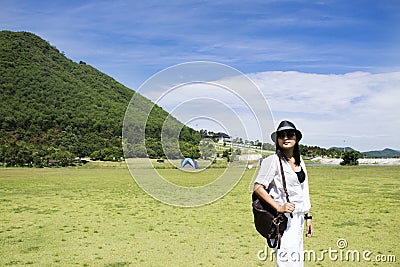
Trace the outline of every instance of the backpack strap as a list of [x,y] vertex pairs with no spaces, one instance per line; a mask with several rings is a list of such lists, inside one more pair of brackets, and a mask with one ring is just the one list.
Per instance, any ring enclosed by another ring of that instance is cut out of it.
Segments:
[[[282,178],[282,182],[285,194],[286,200],[289,204],[290,203],[289,198],[288,192],[286,186],[286,181],[283,169],[283,167],[280,153],[278,153],[278,156],[280,165],[280,169]],[[293,216],[290,212],[290,217],[293,218]]]

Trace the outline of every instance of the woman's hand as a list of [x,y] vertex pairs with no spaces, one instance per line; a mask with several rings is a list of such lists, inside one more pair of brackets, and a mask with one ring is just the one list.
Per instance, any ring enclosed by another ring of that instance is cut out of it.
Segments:
[[313,231],[312,219],[307,219],[306,222],[306,237],[310,237],[308,238],[312,237]]
[[283,213],[288,212],[286,213],[291,213],[293,212],[295,208],[295,204],[287,202],[282,205],[279,205],[278,209],[276,210],[280,213]]

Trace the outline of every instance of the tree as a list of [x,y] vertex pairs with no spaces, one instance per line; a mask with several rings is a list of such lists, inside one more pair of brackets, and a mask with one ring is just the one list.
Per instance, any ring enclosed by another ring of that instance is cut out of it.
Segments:
[[200,142],[199,147],[199,149],[202,157],[203,159],[212,158],[216,153],[216,149],[214,145],[214,142],[210,139],[204,139]]
[[230,148],[225,150],[224,149],[222,156],[223,157],[227,157],[228,158],[232,151],[232,149]]
[[52,147],[47,148],[46,154],[45,158],[47,162],[47,166],[51,167],[52,166],[64,167],[73,165],[74,160],[74,156],[71,152],[67,151],[57,148],[50,146]]
[[362,157],[362,155],[360,152],[353,150],[349,150],[351,151],[345,151],[342,156],[343,161],[339,164],[342,165],[357,165],[359,164],[358,159]]

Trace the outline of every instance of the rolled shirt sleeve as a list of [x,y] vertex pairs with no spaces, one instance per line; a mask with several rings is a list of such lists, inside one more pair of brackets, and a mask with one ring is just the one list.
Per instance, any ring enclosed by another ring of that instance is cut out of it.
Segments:
[[260,169],[258,174],[255,180],[255,183],[264,185],[267,188],[277,174],[278,169],[277,168],[277,161],[278,157],[275,155],[271,155],[262,161]]

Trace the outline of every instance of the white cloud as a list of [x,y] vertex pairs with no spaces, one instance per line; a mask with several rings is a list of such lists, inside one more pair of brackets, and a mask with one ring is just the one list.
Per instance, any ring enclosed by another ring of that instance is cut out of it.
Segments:
[[266,101],[254,101],[261,96],[257,90],[244,90],[240,88],[250,88],[247,81],[241,76],[226,78],[213,82],[231,89],[239,95],[233,94],[227,90],[212,86],[208,88],[203,84],[190,84],[168,92],[162,98],[157,100],[154,96],[159,95],[168,90],[160,87],[159,92],[149,91],[147,96],[170,112],[177,118],[183,122],[189,122],[192,118],[200,117],[189,125],[202,124],[197,127],[207,129],[206,117],[210,119],[210,125],[216,125],[216,121],[231,133],[239,130],[235,135],[245,132],[246,136],[241,136],[253,140],[260,140],[271,142],[268,138],[274,127],[271,123],[271,116],[260,134],[260,125],[256,123],[256,119],[262,120],[270,106],[276,124],[283,119],[292,120],[303,133],[304,138],[302,143],[309,145],[316,145],[327,148],[334,146],[350,146],[357,150],[364,151],[387,148],[400,149],[400,140],[397,136],[400,131],[400,123],[398,107],[400,96],[400,72],[374,74],[363,72],[357,72],[340,75],[329,75],[294,72],[261,72],[247,75],[259,88],[266,99],[269,106],[265,107]]
[[[213,131],[228,131],[227,134],[249,140],[259,140],[268,141],[265,133],[274,130],[273,121],[269,106],[260,90],[249,78],[238,71],[226,65],[210,62],[192,62],[174,66],[156,74],[148,80],[138,89],[138,93],[148,98],[158,105],[162,107],[182,122],[191,122],[196,119],[194,123],[197,129],[205,129]],[[210,125],[219,125],[218,129],[209,128]]]
[[277,122],[282,119],[292,119],[304,132],[304,142],[313,145],[318,145],[327,147],[334,146],[350,146],[362,151],[373,149],[381,149],[387,147],[400,149],[400,139],[396,137],[400,129],[400,121],[398,107],[400,96],[400,72],[374,74],[363,72],[348,73],[343,75],[334,75],[312,74],[296,72],[262,72],[248,75],[259,86],[270,105]]

